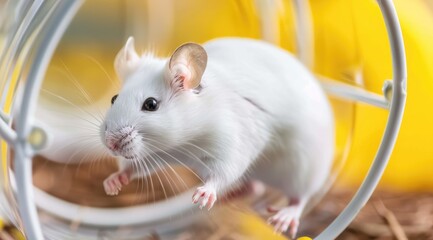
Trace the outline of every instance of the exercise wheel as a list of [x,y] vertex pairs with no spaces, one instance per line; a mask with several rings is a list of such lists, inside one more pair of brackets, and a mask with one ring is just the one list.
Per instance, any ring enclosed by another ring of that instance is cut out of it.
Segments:
[[[110,205],[95,207],[82,207],[78,202],[70,202],[34,186],[33,177],[34,157],[47,146],[48,142],[45,126],[52,123],[37,122],[35,118],[39,95],[43,91],[42,84],[58,45],[84,3],[80,0],[62,1],[51,0],[45,1],[41,0],[27,1],[23,0],[6,3],[0,18],[5,23],[1,26],[0,61],[1,118],[0,122],[1,148],[1,188],[12,209],[8,216],[14,223],[22,227],[28,239],[54,239],[62,235],[66,239],[73,223],[77,221],[83,224],[81,239],[86,239],[95,236],[101,237],[101,230],[120,225],[131,226],[132,232],[138,236],[152,229],[172,229],[186,224],[190,220],[183,218],[181,222],[174,220],[185,213],[194,211],[190,202],[191,190],[186,190],[163,201],[157,201],[147,206],[142,205],[114,208]],[[392,56],[393,80],[384,81],[382,96],[357,87],[319,76],[327,93],[349,101],[362,102],[389,110],[388,121],[378,150],[368,173],[352,200],[332,223],[314,239],[323,240],[335,239],[350,223],[365,204],[372,194],[386,166],[398,134],[406,100],[406,61],[401,30],[392,0],[377,0],[387,29]],[[307,66],[311,66],[314,58],[309,7],[307,1],[295,0],[291,3],[296,20],[294,26],[296,32],[295,51],[300,60]],[[272,42],[272,27],[267,19],[272,17],[274,13],[264,1],[255,1],[259,4],[262,27],[269,26],[258,36]],[[55,225],[41,224],[41,218],[55,219]],[[148,33],[160,33],[163,29],[150,29]],[[159,17],[156,13],[146,21],[153,21]],[[132,24],[128,30],[134,32],[137,27]],[[136,10],[129,7],[128,12],[132,13]],[[125,19],[135,19],[136,14]],[[195,214],[187,216],[194,220]],[[173,14],[168,10],[167,15]]]

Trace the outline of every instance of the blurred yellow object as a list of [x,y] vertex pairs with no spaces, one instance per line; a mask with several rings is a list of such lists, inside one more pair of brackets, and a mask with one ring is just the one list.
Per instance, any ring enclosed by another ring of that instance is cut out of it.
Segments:
[[242,233],[246,235],[251,239],[255,239],[259,240],[264,239],[282,240],[287,239],[281,235],[275,233],[273,229],[270,225],[264,223],[262,219],[256,216],[248,214],[240,214],[239,225],[240,230],[241,229]]
[[312,238],[306,237],[301,237],[296,240],[312,240]]
[[[408,95],[405,113],[399,136],[389,164],[381,182],[381,186],[391,188],[409,190],[418,190],[433,189],[433,180],[431,174],[433,155],[433,149],[430,145],[430,140],[433,135],[433,112],[429,111],[433,103],[433,46],[430,41],[433,37],[433,9],[427,5],[428,0],[395,0],[395,4],[404,36],[408,70]],[[350,70],[357,69],[362,72],[364,82],[359,84],[370,90],[380,94],[384,80],[392,78],[391,58],[386,30],[378,5],[376,1],[355,1],[337,0],[331,1],[311,0],[314,20],[316,60],[315,64],[318,73],[339,79]],[[348,185],[357,185],[364,177],[375,155],[383,133],[388,114],[384,110],[358,103],[355,121],[354,136],[347,166],[343,171],[339,182]]]
[[25,240],[23,233],[16,228],[11,226],[6,226],[4,220],[0,218],[0,239],[3,239],[3,237],[9,239],[12,237],[12,239],[17,240]]
[[10,229],[10,234],[13,238],[15,240],[26,240],[26,239],[22,232],[15,228],[14,227],[11,231]]

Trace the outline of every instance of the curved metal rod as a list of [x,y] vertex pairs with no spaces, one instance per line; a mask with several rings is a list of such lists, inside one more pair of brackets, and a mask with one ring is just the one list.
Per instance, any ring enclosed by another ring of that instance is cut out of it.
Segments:
[[[23,18],[21,26],[17,31],[17,32],[11,41],[11,45],[7,51],[9,51],[14,55],[18,51],[18,47],[21,43],[23,37],[30,23],[35,16],[42,4],[41,0],[37,1],[34,1],[28,11],[25,17]],[[16,133],[9,125],[7,120],[3,117],[7,116],[3,112],[0,122],[0,136],[6,141],[8,145],[13,146],[17,138]],[[4,78],[6,81],[4,89],[9,89],[10,78],[12,74],[12,67],[8,66],[10,70],[5,70],[7,76]],[[5,99],[7,94],[4,94],[1,98],[0,103],[2,107],[4,105]],[[6,54],[2,54],[0,58],[0,62],[4,62],[4,59]]]
[[5,140],[8,145],[12,146],[16,141],[17,137],[15,131],[8,125],[4,119],[0,119],[0,134],[1,138]]
[[[0,62],[5,63],[0,67],[2,74],[4,71],[4,76],[1,77],[7,81],[2,85],[2,89],[8,91],[11,83],[13,71],[17,62],[17,57],[20,53],[27,39],[26,34],[30,33],[29,28],[35,21],[35,16],[40,10],[43,4],[43,0],[35,0],[31,5],[25,15],[21,21],[18,28],[11,39],[9,43],[9,47],[0,58]],[[8,95],[5,91],[1,97],[0,105],[4,106]],[[6,62],[5,59],[10,56],[13,56],[10,60]]]
[[380,179],[387,164],[398,134],[402,119],[406,100],[406,81],[407,77],[406,60],[402,35],[399,22],[394,5],[391,0],[378,0],[387,29],[389,40],[391,46],[393,70],[393,93],[388,121],[382,141],[373,163],[367,175],[358,191],[343,211],[321,234],[314,239],[319,240],[324,240],[335,239],[350,223],[354,219],[361,209],[366,203],[372,194]]
[[388,110],[389,108],[389,103],[385,97],[381,95],[374,93],[368,91],[363,88],[351,85],[319,75],[315,75],[320,81],[322,86],[326,93],[343,99],[347,101],[352,101],[364,103],[374,106],[382,108]]
[[309,1],[303,0],[292,0],[295,11],[295,18],[296,20],[295,25],[297,34],[296,35],[296,51],[299,58],[304,64],[306,66],[311,70],[314,66],[314,33],[312,21],[312,14],[310,5]]
[[29,154],[29,144],[27,141],[27,137],[31,129],[31,117],[33,113],[43,78],[52,55],[61,37],[78,9],[80,5],[81,1],[77,0],[71,1],[59,1],[55,7],[49,19],[40,34],[41,38],[33,60],[34,63],[29,72],[27,81],[24,90],[20,111],[18,115],[16,132],[17,134],[17,140],[14,147],[15,151],[15,166],[17,189],[18,205],[27,239],[43,240],[43,236],[38,217],[34,201],[34,197],[32,179],[32,167],[31,154]]

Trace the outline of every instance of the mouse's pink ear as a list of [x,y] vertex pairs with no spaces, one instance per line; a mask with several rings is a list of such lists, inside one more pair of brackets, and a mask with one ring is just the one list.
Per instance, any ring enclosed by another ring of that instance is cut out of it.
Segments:
[[193,89],[199,86],[201,80],[207,64],[207,54],[205,50],[201,45],[194,43],[186,43],[177,48],[172,55],[168,64],[168,70],[170,81],[181,81],[181,86],[185,89]]
[[120,50],[115,59],[115,61],[114,66],[118,76],[122,79],[121,80],[125,81],[129,74],[133,72],[137,68],[139,64],[140,58],[137,53],[134,46],[134,39],[131,35],[131,37],[129,37],[124,47]]

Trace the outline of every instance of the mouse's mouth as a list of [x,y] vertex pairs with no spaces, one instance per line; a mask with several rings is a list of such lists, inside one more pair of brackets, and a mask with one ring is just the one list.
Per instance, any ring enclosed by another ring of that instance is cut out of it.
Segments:
[[136,155],[133,151],[128,151],[126,152],[122,152],[118,153],[117,157],[118,156],[120,156],[125,159],[130,160],[134,160],[138,159],[137,153]]
[[129,147],[125,149],[118,148],[120,149],[113,149],[109,148],[112,155],[118,157],[122,157],[129,160],[133,160],[138,158],[137,154],[135,152],[133,147]]
[[132,160],[137,159],[137,157],[133,155],[127,155],[122,157],[126,158],[124,159]]

